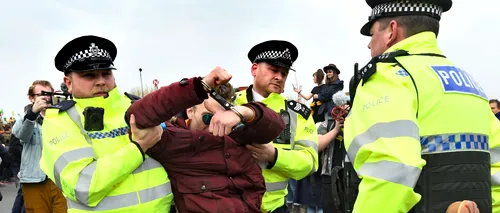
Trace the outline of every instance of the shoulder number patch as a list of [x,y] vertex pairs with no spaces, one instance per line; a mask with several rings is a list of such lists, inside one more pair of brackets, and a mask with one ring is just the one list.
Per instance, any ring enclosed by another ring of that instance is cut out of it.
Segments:
[[59,109],[59,112],[63,112],[67,110],[76,104],[76,102],[72,100],[64,100],[66,101],[62,101],[48,108],[52,108]]
[[440,79],[445,93],[460,93],[474,95],[480,97],[484,99],[488,99],[485,92],[477,82],[468,73],[461,69],[457,67],[453,66],[430,66],[436,73]]
[[299,103],[296,101],[292,100],[288,100],[287,102],[288,106],[287,107],[293,111],[299,113],[303,118],[308,119],[311,113],[311,110],[306,105]]

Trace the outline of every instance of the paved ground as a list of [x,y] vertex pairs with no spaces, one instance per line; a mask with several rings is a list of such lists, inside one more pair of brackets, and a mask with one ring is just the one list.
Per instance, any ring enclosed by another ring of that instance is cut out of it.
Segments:
[[12,207],[18,190],[15,186],[15,184],[10,184],[6,186],[0,186],[0,192],[1,192],[3,196],[3,200],[1,201],[0,202],[0,213],[11,213]]

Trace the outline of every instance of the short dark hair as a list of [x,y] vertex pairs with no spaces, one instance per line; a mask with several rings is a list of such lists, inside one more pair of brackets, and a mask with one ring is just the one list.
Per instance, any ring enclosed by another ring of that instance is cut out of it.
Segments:
[[235,91],[232,85],[228,82],[228,83],[221,85],[216,89],[216,92],[220,95],[226,100],[230,102],[231,102],[234,95],[235,95]]
[[428,16],[418,15],[411,15],[409,16],[403,16],[389,17],[381,18],[377,20],[380,24],[380,30],[384,30],[389,26],[390,21],[394,20],[404,28],[406,38],[422,32],[429,31],[433,32],[438,37],[439,29],[440,25],[438,20],[434,18]]
[[49,81],[43,80],[37,80],[32,83],[33,84],[29,87],[28,94],[30,96],[32,96],[36,95],[34,93],[34,88],[38,85],[50,87],[53,90],[50,92],[54,92],[54,89]]
[[498,109],[499,108],[500,110],[500,101],[497,99],[493,99],[489,100],[490,105],[491,103],[495,103]]
[[313,75],[314,77],[315,75],[318,83],[322,83],[324,79],[325,75],[322,69],[318,69]]

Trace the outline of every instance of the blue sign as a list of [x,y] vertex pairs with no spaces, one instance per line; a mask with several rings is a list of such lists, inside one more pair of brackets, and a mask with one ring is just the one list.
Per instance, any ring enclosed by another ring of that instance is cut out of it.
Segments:
[[453,66],[430,66],[436,73],[440,79],[442,83],[443,87],[445,93],[450,92],[461,93],[474,95],[482,98],[487,99],[487,97],[484,91],[478,83],[473,79],[471,75],[457,67]]

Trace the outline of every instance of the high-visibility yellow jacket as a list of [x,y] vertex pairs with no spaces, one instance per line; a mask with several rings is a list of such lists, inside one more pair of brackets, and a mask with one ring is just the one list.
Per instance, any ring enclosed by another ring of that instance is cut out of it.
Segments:
[[500,212],[500,122],[493,113],[490,119],[490,123],[491,133],[489,142],[491,161],[491,172],[492,176],[491,180],[492,186],[492,204],[493,212]]
[[491,182],[489,145],[499,145],[498,126],[490,125],[494,116],[490,110],[487,98],[480,86],[469,74],[444,57],[438,47],[435,34],[431,32],[423,32],[399,42],[380,56],[375,58],[361,70],[364,75],[357,88],[350,113],[345,122],[344,136],[348,155],[362,181],[359,187],[359,192],[354,208],[355,213],[445,212],[447,207],[454,201],[469,200],[476,201],[482,212],[491,212]]
[[[289,122],[285,120],[285,124],[288,124],[284,131],[290,132],[290,141],[276,140],[272,142],[277,151],[277,160],[272,168],[266,164],[259,162],[261,166],[266,186],[266,192],[263,198],[261,209],[264,212],[270,212],[284,205],[285,203],[284,199],[288,192],[287,187],[289,178],[299,180],[314,172],[318,169],[318,137],[315,124],[307,106],[294,101],[287,100],[279,94],[273,93],[261,101],[277,113],[287,112],[290,116]],[[239,105],[254,101],[252,93],[252,85],[246,90],[238,92],[235,102]]]
[[[75,102],[67,101],[60,103],[53,108],[47,109],[42,128],[42,138],[43,148],[40,164],[41,168],[53,182],[61,188],[68,204],[68,212],[141,212],[145,213],[156,212],[169,212],[173,197],[167,174],[161,165],[153,159],[146,156],[144,161],[141,153],[137,146],[130,141],[128,133],[129,128],[124,119],[125,112],[131,104],[131,100],[122,94],[121,96],[117,88],[109,92],[109,97],[105,99],[101,97],[85,99],[74,99]],[[84,121],[83,110],[88,106],[104,108],[104,129],[100,131],[88,131],[82,130]]]

